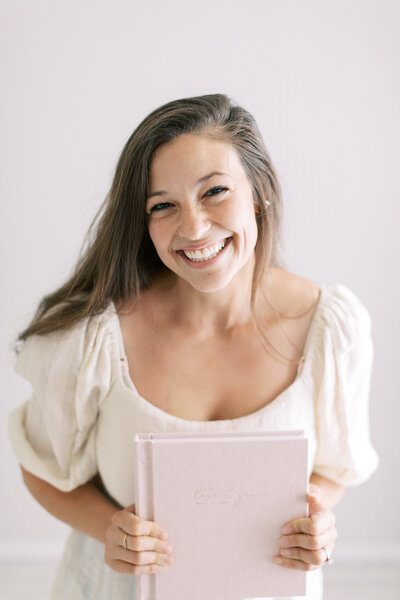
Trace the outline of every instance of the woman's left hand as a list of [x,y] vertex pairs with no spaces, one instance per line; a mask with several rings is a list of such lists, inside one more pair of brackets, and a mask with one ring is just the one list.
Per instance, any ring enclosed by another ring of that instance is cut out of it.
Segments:
[[323,548],[327,548],[330,556],[332,556],[334,544],[337,537],[337,531],[335,527],[335,517],[332,511],[321,504],[321,489],[317,486],[310,483],[308,496],[309,508],[309,516],[292,520],[285,524],[282,528],[282,535],[279,539],[280,555],[272,557],[275,563],[288,568],[308,571],[320,568],[327,560],[327,556]]

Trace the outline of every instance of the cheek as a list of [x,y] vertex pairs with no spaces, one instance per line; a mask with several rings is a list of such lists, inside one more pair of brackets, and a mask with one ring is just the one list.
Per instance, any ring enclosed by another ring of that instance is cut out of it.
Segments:
[[236,219],[231,219],[231,229],[241,236],[244,236],[247,241],[251,242],[258,238],[258,229],[255,214],[248,211],[243,210],[237,217]]
[[232,205],[228,207],[224,207],[224,210],[222,214],[218,215],[219,224],[228,230],[230,230],[234,233],[241,235],[243,231],[247,229],[250,221],[248,212],[246,211],[244,207]]
[[150,223],[148,229],[149,235],[158,253],[165,251],[165,246],[167,242],[167,232],[165,227],[162,227],[161,223],[153,222],[155,223]]

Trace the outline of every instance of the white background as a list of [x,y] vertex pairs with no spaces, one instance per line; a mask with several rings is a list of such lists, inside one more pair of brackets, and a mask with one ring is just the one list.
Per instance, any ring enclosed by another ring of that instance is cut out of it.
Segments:
[[363,486],[349,489],[336,510],[339,533],[336,549],[338,555],[400,556],[400,537],[398,469],[400,341],[399,245],[400,73],[400,3],[396,0],[217,0],[187,1],[70,0],[0,1],[1,100],[1,232],[2,289],[1,300],[1,436],[0,555],[60,548],[67,529],[37,505],[21,482],[19,470],[7,436],[7,414],[30,395],[29,385],[13,373],[12,340],[28,321],[40,298],[63,282],[73,265],[90,222],[109,188],[119,153],[131,132],[148,112],[171,99],[223,91],[254,113],[282,182],[285,204],[285,253],[289,269],[316,282],[343,283],[355,291],[372,316],[375,358],[371,398],[371,436],[381,460],[378,472]]

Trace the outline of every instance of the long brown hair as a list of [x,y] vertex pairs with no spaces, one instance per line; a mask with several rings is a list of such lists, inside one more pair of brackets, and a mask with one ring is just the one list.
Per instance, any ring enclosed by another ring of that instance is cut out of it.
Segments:
[[268,267],[281,264],[278,256],[282,205],[279,182],[259,129],[252,115],[223,94],[212,94],[171,101],[150,113],[133,132],[126,143],[119,158],[110,191],[90,226],[84,247],[71,276],[59,289],[43,297],[30,324],[17,338],[21,341],[34,334],[44,334],[71,327],[82,319],[103,312],[111,300],[116,304],[136,297],[153,283],[159,274],[167,268],[160,260],[149,236],[145,209],[151,161],[156,149],[183,133],[203,134],[229,144],[236,150],[253,189],[258,230],[251,294],[252,315],[254,319],[256,295]]

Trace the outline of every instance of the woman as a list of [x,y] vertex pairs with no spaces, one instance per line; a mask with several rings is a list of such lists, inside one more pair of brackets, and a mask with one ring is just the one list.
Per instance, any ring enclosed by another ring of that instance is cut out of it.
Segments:
[[285,271],[278,256],[281,204],[278,180],[253,116],[225,96],[216,94],[173,101],[152,112],[131,135],[119,160],[110,192],[90,234],[88,245],[71,278],[60,289],[43,299],[31,324],[18,338],[23,344],[15,369],[32,383],[33,397],[10,416],[10,434],[26,485],[43,507],[73,528],[53,588],[52,599],[135,599],[136,575],[163,572],[174,560],[163,524],[145,521],[135,514],[133,433],[155,431],[200,431],[304,429],[309,441],[310,494],[308,516],[283,524],[274,560],[284,568],[308,571],[308,599],[322,599],[322,565],[331,558],[337,534],[333,510],[347,486],[364,482],[377,467],[378,458],[369,440],[368,399],[372,352],[369,314],[353,293],[341,284],[317,284]]

